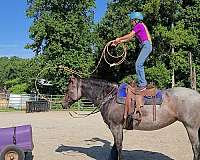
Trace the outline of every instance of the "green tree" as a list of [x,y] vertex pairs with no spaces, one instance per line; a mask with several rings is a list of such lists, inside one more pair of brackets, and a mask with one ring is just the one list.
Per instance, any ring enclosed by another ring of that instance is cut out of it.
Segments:
[[[43,60],[41,62],[44,67],[46,67],[46,65],[54,67],[56,66],[63,65],[78,71],[85,74],[90,74],[91,69],[94,65],[94,59],[93,48],[94,44],[93,27],[93,9],[95,5],[94,0],[33,0],[29,0],[28,3],[29,9],[28,7],[27,13],[28,17],[33,18],[33,23],[30,29],[30,37],[33,41],[33,43],[26,46],[36,52],[36,55],[41,55]],[[61,73],[58,69],[58,72],[54,72],[52,71],[56,69],[51,69],[52,73],[51,71],[46,77],[50,78],[54,83],[56,85],[62,86],[66,85],[65,78],[67,73]]]
[[35,88],[34,83],[36,75],[39,73],[40,69],[40,63],[39,65],[36,58],[28,59],[24,59],[16,57],[9,57],[11,58],[5,57],[1,57],[0,60],[0,72],[2,76],[0,78],[0,87],[5,87],[10,91],[14,93],[30,93],[32,89],[34,89]]

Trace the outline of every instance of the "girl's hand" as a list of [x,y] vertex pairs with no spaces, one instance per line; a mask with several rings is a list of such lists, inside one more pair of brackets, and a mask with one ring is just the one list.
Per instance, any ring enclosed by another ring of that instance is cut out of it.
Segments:
[[116,38],[111,45],[111,46],[115,46],[120,43],[121,43],[121,42],[120,38]]

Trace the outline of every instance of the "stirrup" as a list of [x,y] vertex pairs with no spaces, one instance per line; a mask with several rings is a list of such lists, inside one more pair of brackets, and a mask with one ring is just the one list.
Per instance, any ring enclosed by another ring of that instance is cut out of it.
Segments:
[[138,115],[140,117],[136,118],[136,120],[141,121],[142,117],[142,113],[141,108],[144,106],[139,106],[141,107],[136,107],[134,112],[133,116],[137,116]]

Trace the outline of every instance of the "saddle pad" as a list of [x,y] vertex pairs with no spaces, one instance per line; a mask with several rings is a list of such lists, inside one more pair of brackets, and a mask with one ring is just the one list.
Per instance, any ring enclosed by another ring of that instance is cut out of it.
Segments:
[[[157,105],[161,105],[163,100],[162,99],[162,94],[161,90],[157,90],[156,93],[155,99],[156,97],[155,101]],[[152,96],[144,96],[144,104],[147,105],[153,105],[154,104],[153,100],[154,101]]]
[[[126,89],[128,86],[129,85],[125,83],[121,83],[123,84],[120,84],[117,95],[117,103],[121,104],[125,104],[125,100],[127,95],[126,93]],[[162,103],[162,92],[159,90],[157,90],[156,93],[156,104],[159,105]],[[154,101],[153,103],[153,98],[150,96],[144,96],[144,104],[147,105],[153,105]]]
[[118,89],[117,98],[117,103],[121,104],[125,104],[125,100],[127,95],[126,93],[126,89],[128,86],[128,84],[124,83],[120,84],[120,85]]
[[128,84],[127,83],[123,83],[121,84],[120,85],[118,91],[118,97],[126,97],[127,96],[126,91],[126,90],[128,86]]

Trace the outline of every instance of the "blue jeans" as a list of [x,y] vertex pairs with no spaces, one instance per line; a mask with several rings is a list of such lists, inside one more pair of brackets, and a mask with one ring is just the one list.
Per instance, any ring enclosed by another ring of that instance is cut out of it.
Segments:
[[145,78],[144,65],[144,63],[147,58],[152,51],[152,45],[150,41],[147,40],[145,41],[141,44],[141,50],[139,55],[136,61],[135,66],[136,70],[136,74],[138,82],[138,85],[141,86],[146,86],[147,84],[147,82]]

